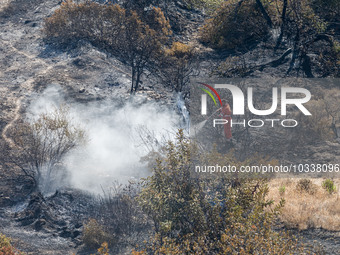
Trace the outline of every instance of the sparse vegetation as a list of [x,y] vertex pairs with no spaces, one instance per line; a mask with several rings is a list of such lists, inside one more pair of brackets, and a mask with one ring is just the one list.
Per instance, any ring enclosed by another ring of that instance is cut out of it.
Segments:
[[109,243],[105,242],[100,246],[102,247],[98,248],[97,254],[100,255],[109,255],[109,251],[108,244]]
[[326,179],[326,180],[322,182],[322,187],[330,194],[334,193],[336,191],[336,187],[333,180],[329,179]]
[[[98,245],[105,241],[112,245],[114,239],[114,244],[120,243],[121,244],[125,244],[133,240],[132,236],[138,233],[145,233],[151,229],[150,225],[145,216],[141,211],[135,199],[139,191],[138,183],[131,183],[125,186],[116,183],[108,190],[103,191],[103,195],[99,197],[99,204],[92,213],[94,218],[90,222],[100,222],[102,225],[102,232],[108,233],[103,236],[110,236],[111,241],[102,239],[96,244]],[[91,232],[89,236],[92,236]],[[94,236],[96,236],[93,232]]]
[[334,139],[334,135],[331,128],[331,120],[326,111],[325,107],[324,100],[321,99],[317,100],[312,100],[306,104],[312,115],[306,118],[300,114],[296,117],[300,124],[293,133],[293,139],[296,143],[305,144],[317,141],[324,140],[330,140]]
[[141,77],[147,67],[160,53],[171,32],[169,22],[165,17],[160,8],[153,7],[141,17],[137,11],[127,10],[117,4],[102,5],[97,3],[88,1],[77,4],[69,0],[62,3],[60,9],[56,10],[54,14],[46,20],[44,28],[44,33],[47,40],[59,44],[68,45],[81,40],[89,41],[98,47],[118,57],[130,66],[132,82],[131,87],[131,93],[137,91],[141,81]]
[[[5,82],[0,91],[2,98],[11,95],[5,103],[1,103],[0,130],[4,139],[0,139],[0,187],[0,203],[10,207],[21,223],[50,235],[71,239],[99,255],[107,255],[118,250],[137,246],[134,255],[164,254],[297,254],[309,252],[302,242],[284,230],[292,228],[297,229],[319,228],[334,231],[340,231],[339,180],[328,174],[326,179],[288,179],[265,179],[266,175],[243,173],[197,174],[193,169],[195,164],[245,166],[276,165],[281,161],[253,153],[283,154],[279,160],[308,162],[309,158],[321,158],[323,162],[338,159],[336,152],[340,135],[340,96],[337,82],[328,82],[319,94],[311,90],[313,98],[306,106],[313,116],[292,114],[299,124],[296,128],[276,133],[256,131],[238,124],[233,130],[233,140],[227,143],[221,138],[222,126],[215,129],[218,145],[207,153],[179,132],[176,140],[163,145],[154,136],[153,131],[145,131],[144,141],[150,154],[144,158],[152,166],[148,178],[125,185],[114,185],[109,191],[104,186],[102,196],[92,200],[87,196],[73,207],[64,203],[72,204],[78,191],[71,189],[66,192],[58,190],[48,198],[38,192],[30,198],[34,206],[29,207],[24,200],[33,190],[49,193],[57,188],[58,179],[64,179],[65,167],[63,160],[67,154],[86,141],[85,131],[70,119],[67,111],[62,109],[30,119],[19,119],[31,99],[26,95],[35,92],[40,93],[42,83],[57,82],[67,93],[68,99],[87,101],[108,98],[116,100],[114,93],[126,92],[126,80],[131,78],[130,94],[136,93],[144,80],[151,77],[140,93],[146,95],[146,100],[152,99],[153,89],[161,89],[158,99],[166,105],[173,101],[169,90],[181,93],[190,102],[190,79],[200,72],[217,77],[285,77],[340,77],[339,15],[340,0],[188,0],[176,1],[154,0],[102,1],[87,0],[43,1],[12,0],[0,10],[1,24],[3,34],[0,60],[4,67],[0,80]],[[13,247],[9,238],[0,233],[0,255],[22,254]],[[253,101],[255,109],[266,109],[270,93],[264,93],[267,85],[263,82],[260,96]],[[112,73],[109,66],[118,62],[110,56],[118,57],[121,74]],[[77,208],[64,217],[53,217],[58,213],[63,214],[66,208]],[[46,48],[42,47],[38,28],[41,24]],[[256,116],[248,111],[244,116],[245,122]],[[17,168],[27,177],[21,183]],[[51,52],[57,48],[49,46],[58,46],[67,52]],[[297,150],[306,147],[300,160]],[[171,28],[169,19],[176,26],[178,21],[180,29]],[[76,211],[88,201],[92,205]],[[0,225],[6,227],[7,221],[1,220]],[[272,140],[270,144],[266,144],[265,136]],[[91,75],[103,76],[92,80]],[[42,24],[41,17],[49,15]],[[1,217],[9,215],[0,211]],[[34,185],[27,184],[30,178]],[[88,55],[83,48],[90,49]],[[130,69],[130,76],[124,69]],[[209,99],[208,106],[214,102]]]
[[85,131],[73,123],[69,116],[66,108],[60,108],[50,113],[41,114],[38,118],[20,122],[16,127],[11,130],[11,138],[15,146],[13,149],[5,148],[4,151],[8,153],[6,161],[10,165],[19,167],[25,175],[27,177],[31,178],[34,183],[34,187],[48,193],[53,186],[51,182],[53,176],[57,170],[61,170],[61,161],[66,154],[79,145],[85,142]]
[[[291,228],[296,228],[301,230],[305,230],[311,228],[320,228],[332,231],[339,231],[340,227],[340,214],[339,199],[338,195],[334,195],[330,196],[329,193],[322,188],[322,182],[325,180],[319,179],[309,179],[292,178],[288,179],[274,179],[269,182],[269,188],[270,186],[268,197],[276,201],[281,198],[281,194],[279,192],[279,188],[284,181],[286,187],[285,196],[285,205],[282,209],[279,217],[286,227]],[[297,192],[296,187],[301,185],[301,182],[307,184],[302,186],[313,187],[314,191],[313,193],[305,192]],[[333,179],[334,187],[339,183],[339,179]],[[334,193],[338,193],[337,189]]]
[[298,143],[301,145],[304,144],[313,143],[319,141],[333,141],[339,137],[338,128],[340,121],[339,106],[338,102],[340,96],[337,90],[331,89],[333,90],[326,90],[322,92],[319,91],[314,94],[319,97],[310,101],[306,104],[312,115],[307,118],[299,114],[296,119],[300,123],[298,127],[292,132],[293,138],[293,144]]
[[215,73],[221,77],[231,78],[232,77],[246,77],[250,72],[251,71],[250,66],[248,66],[245,60],[241,55],[241,57],[237,56],[230,56],[222,63],[219,66]]
[[285,196],[284,195],[286,191],[286,186],[283,185],[279,187],[279,192],[281,196]]

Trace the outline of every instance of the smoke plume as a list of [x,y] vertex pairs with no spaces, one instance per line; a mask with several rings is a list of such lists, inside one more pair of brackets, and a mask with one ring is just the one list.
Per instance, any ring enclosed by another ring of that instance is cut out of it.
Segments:
[[[109,187],[115,180],[121,183],[125,183],[130,179],[143,177],[149,175],[150,171],[144,164],[140,162],[140,158],[146,155],[148,151],[154,149],[165,139],[173,139],[180,122],[180,118],[171,107],[163,106],[155,102],[151,103],[141,103],[136,99],[120,104],[111,101],[91,102],[84,104],[72,102],[67,102],[72,122],[84,129],[87,135],[87,144],[74,150],[64,158],[64,164],[68,173],[62,183],[67,183],[73,187],[95,193],[100,193],[102,188]],[[34,118],[42,113],[47,113],[52,111],[66,103],[62,89],[56,85],[51,85],[41,94],[33,100],[28,110],[28,117]]]

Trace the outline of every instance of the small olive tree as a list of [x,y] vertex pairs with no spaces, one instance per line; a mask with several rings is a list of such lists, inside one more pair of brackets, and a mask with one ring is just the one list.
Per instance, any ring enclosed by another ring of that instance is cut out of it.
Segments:
[[20,168],[25,175],[33,180],[35,189],[39,189],[48,192],[51,185],[51,177],[58,169],[62,169],[62,160],[65,155],[80,144],[85,142],[85,131],[80,128],[71,122],[67,110],[60,108],[52,112],[39,115],[36,119],[21,122],[14,128],[12,128],[10,136],[15,146],[13,148],[7,147],[7,162],[15,165]]

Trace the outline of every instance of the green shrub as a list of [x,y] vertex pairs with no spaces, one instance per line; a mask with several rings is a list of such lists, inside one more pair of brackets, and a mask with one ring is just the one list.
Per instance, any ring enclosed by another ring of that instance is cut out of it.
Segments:
[[286,189],[287,188],[283,185],[279,187],[279,192],[282,197],[285,193]]
[[333,181],[334,180],[327,179],[326,180],[322,182],[322,187],[330,194],[334,193],[336,191],[336,187]]
[[268,192],[267,180],[262,179],[240,178],[236,176],[232,178],[221,173],[206,178],[203,174],[195,174],[193,166],[202,162],[202,158],[209,158],[207,165],[215,164],[220,161],[225,160],[223,165],[234,164],[246,164],[230,158],[232,154],[223,155],[215,152],[207,157],[201,152],[179,132],[176,142],[169,142],[165,149],[165,156],[158,159],[153,175],[144,180],[143,188],[139,197],[139,203],[155,224],[156,235],[146,248],[133,254],[269,254],[285,254],[299,251],[297,240],[282,231],[275,232],[272,227],[279,212],[284,203],[282,199],[277,206],[272,207],[273,201],[265,199]]
[[14,248],[11,244],[11,239],[6,237],[6,236],[0,233],[0,255],[18,255],[22,254],[21,252]]

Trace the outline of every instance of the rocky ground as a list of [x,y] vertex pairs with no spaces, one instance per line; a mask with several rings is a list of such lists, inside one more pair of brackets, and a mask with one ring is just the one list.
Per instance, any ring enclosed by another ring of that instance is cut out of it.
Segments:
[[[14,0],[12,1],[0,1],[0,131],[2,140],[11,143],[7,135],[7,131],[14,126],[17,120],[21,117],[32,98],[51,84],[59,85],[63,89],[68,101],[76,101],[82,103],[106,99],[123,101],[129,98],[130,78],[129,68],[113,57],[108,56],[85,42],[80,42],[80,47],[65,52],[44,44],[41,35],[44,19],[48,16],[60,5],[60,1],[46,0]],[[62,255],[75,253],[80,254],[88,254],[81,245],[80,237],[86,212],[91,209],[91,198],[79,191],[69,190],[64,190],[47,198],[42,197],[40,193],[34,193],[29,196],[31,182],[24,179],[12,169],[2,168],[0,176],[0,231],[12,238],[16,247],[30,254],[58,254]],[[339,232],[332,232],[320,230],[309,230],[301,233],[306,240],[312,240],[322,244],[327,254],[337,254],[340,250],[340,241]],[[184,41],[195,40],[190,37],[197,29],[197,21],[202,20],[202,16],[195,12],[191,12],[180,9],[170,9],[174,24],[176,19],[189,22],[188,28],[183,28],[181,24],[174,28],[180,31],[184,31],[181,37]],[[143,87],[137,95],[145,101],[152,100],[160,101],[166,104],[172,104],[171,92],[160,88],[155,79],[150,79],[141,86]],[[321,144],[306,151],[305,161],[328,157],[340,163],[339,156],[332,152],[339,151],[340,147],[338,143]],[[208,67],[219,62],[226,53],[214,53],[209,49],[204,49],[202,56],[202,66]],[[263,52],[258,51],[248,58],[256,59],[256,63],[265,63],[271,60],[264,56]],[[269,69],[265,73],[270,75],[278,71]],[[254,76],[262,77],[261,71],[255,71]],[[292,159],[294,154],[286,156]],[[208,55],[212,60],[205,60]],[[279,67],[284,69],[289,64]]]

